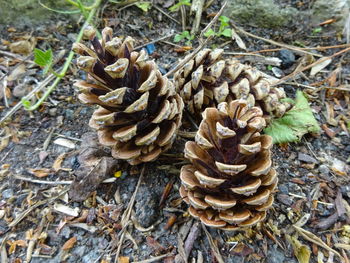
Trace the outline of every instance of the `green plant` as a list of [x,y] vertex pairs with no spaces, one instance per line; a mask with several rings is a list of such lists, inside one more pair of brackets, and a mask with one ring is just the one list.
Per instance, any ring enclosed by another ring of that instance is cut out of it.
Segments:
[[264,129],[264,132],[272,137],[274,143],[284,143],[300,141],[301,137],[309,132],[314,133],[318,133],[320,129],[318,123],[313,115],[312,111],[309,105],[307,100],[302,91],[298,90],[296,94],[296,98],[293,102],[294,105],[292,109],[286,112],[284,116],[278,119],[273,120],[268,127]]
[[[29,102],[30,97],[24,96],[21,100],[22,105],[24,106],[26,110],[31,111],[36,110],[47,98],[55,89],[60,81],[65,75],[72,61],[75,53],[71,50],[59,74],[52,69],[53,61],[53,53],[51,49],[45,51],[38,49],[34,49],[34,62],[38,65],[44,68],[43,73],[45,74],[49,72],[55,75],[56,79],[46,91],[40,99],[32,106],[30,100]],[[75,41],[77,44],[81,41],[85,29],[91,22],[96,12],[102,1],[103,0],[95,0],[92,5],[88,6],[82,4],[81,0],[65,0],[70,3],[75,7],[78,7],[81,12],[86,19],[84,24],[81,29]],[[86,17],[83,12],[88,12]],[[100,34],[97,32],[98,36]]]
[[174,42],[176,42],[176,43],[181,41],[185,39],[186,40],[185,44],[189,46],[190,46],[193,44],[191,43],[195,36],[190,34],[189,31],[184,31],[179,34],[176,34],[174,38]]
[[314,35],[318,34],[322,32],[322,27],[316,27],[318,28],[314,28],[312,32],[312,35]]
[[169,8],[170,13],[171,12],[175,12],[179,10],[181,6],[191,6],[191,0],[178,0],[178,3],[175,4]]
[[232,37],[232,31],[229,24],[229,18],[225,16],[221,16],[219,17],[220,25],[218,31],[215,31],[212,29],[211,28],[204,33],[204,36],[209,37],[209,36],[213,36],[222,37],[220,36],[228,37]]
[[151,5],[151,2],[146,2],[140,1],[142,2],[137,2],[135,5],[139,8],[146,13],[150,9]]

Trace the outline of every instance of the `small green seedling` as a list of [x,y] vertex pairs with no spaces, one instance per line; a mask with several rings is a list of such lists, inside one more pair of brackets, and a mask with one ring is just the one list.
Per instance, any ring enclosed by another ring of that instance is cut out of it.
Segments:
[[318,28],[314,28],[312,32],[313,36],[314,35],[318,34],[322,32],[322,27],[316,27]]
[[182,40],[186,40],[185,44],[189,46],[193,45],[192,44],[191,41],[193,40],[195,36],[190,34],[189,31],[184,31],[179,34],[176,34],[174,38],[174,42],[177,42],[175,43],[182,41]]
[[267,68],[267,70],[272,71],[273,66],[272,65],[268,65]]
[[181,6],[191,6],[191,0],[178,0],[178,3],[177,3],[169,8],[170,13],[171,12],[175,12],[179,10]]
[[49,72],[56,76],[57,77],[61,77],[63,76],[53,70],[52,65],[53,67],[53,53],[51,49],[51,48],[45,51],[35,48],[34,51],[34,63],[43,68],[43,75],[45,75]]
[[137,5],[136,6],[142,10],[143,12],[147,13],[149,10],[151,6],[151,2],[139,2],[135,4]]
[[225,16],[220,16],[219,18],[220,24],[219,28],[217,32],[212,29],[207,30],[204,34],[204,36],[208,37],[213,36],[222,37],[220,36],[228,37],[232,37],[232,31],[229,25],[229,18]]

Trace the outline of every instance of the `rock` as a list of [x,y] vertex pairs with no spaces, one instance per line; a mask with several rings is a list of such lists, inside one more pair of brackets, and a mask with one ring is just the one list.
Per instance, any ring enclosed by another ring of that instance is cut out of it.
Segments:
[[293,203],[293,201],[292,201],[290,196],[285,194],[278,194],[277,196],[277,200],[282,203],[288,206],[291,206]]
[[158,194],[151,189],[151,188],[144,184],[145,185],[141,185],[136,198],[136,202],[135,206],[136,210],[136,217],[141,226],[145,228],[149,227],[157,220],[159,209],[159,205]]
[[21,98],[25,96],[28,92],[29,91],[28,86],[24,85],[18,85],[13,89],[13,93],[12,91],[13,96],[18,97],[16,98]]
[[57,108],[50,108],[49,111],[49,115],[53,117],[55,117],[57,114]]
[[315,163],[315,164],[319,162],[314,158],[311,156],[310,155],[299,152],[298,155],[298,160],[308,163]]
[[318,169],[319,169],[319,172],[323,175],[329,176],[328,175],[330,171],[330,170],[327,165],[321,164],[323,165],[320,165]]
[[228,5],[224,12],[225,15],[232,18],[236,21],[247,23],[254,24],[260,27],[269,28],[274,28],[281,27],[288,24],[293,18],[296,13],[301,16],[295,8],[285,8],[281,7],[278,3],[280,1],[268,0],[230,0]]
[[281,65],[282,69],[284,69],[288,68],[294,64],[295,62],[295,56],[293,52],[289,50],[285,49],[283,49],[279,51],[279,55],[278,56],[282,61]]
[[266,262],[269,263],[293,263],[298,262],[293,258],[287,258],[286,260],[285,254],[282,250],[278,248],[274,245],[275,246],[270,246],[268,251],[267,256]]
[[13,198],[13,189],[6,189],[2,191],[2,198],[7,199],[11,198],[12,196]]
[[282,78],[280,77],[284,76],[284,73],[280,68],[276,67],[272,67],[272,70],[273,74],[278,78]]
[[289,191],[287,186],[282,184],[278,186],[279,191],[284,194],[288,194]]

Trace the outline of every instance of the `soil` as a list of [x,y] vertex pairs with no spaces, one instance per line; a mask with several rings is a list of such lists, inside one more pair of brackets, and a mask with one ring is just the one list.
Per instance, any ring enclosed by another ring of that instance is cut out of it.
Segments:
[[[146,164],[143,177],[136,196],[131,217],[121,248],[119,261],[115,261],[114,257],[123,235],[122,216],[134,194],[143,165],[132,167],[120,161],[118,165],[121,174],[109,174],[110,182],[102,183],[83,202],[73,202],[66,192],[57,198],[57,194],[68,188],[81,166],[79,159],[84,142],[81,137],[92,130],[87,124],[94,109],[79,102],[72,84],[77,79],[85,77],[73,62],[67,74],[47,100],[37,111],[29,112],[21,108],[2,125],[0,150],[0,220],[1,262],[25,262],[29,255],[32,262],[137,262],[159,256],[166,255],[155,262],[181,262],[178,257],[194,238],[188,257],[189,262],[220,262],[220,257],[226,262],[298,262],[296,255],[301,252],[294,248],[288,237],[297,238],[311,253],[310,262],[342,262],[339,256],[307,239],[295,230],[294,224],[314,234],[345,259],[349,258],[349,233],[346,228],[350,222],[350,186],[349,167],[350,139],[345,120],[350,118],[348,84],[350,80],[349,52],[334,58],[330,64],[314,77],[310,77],[308,72],[282,86],[290,97],[294,97],[297,89],[302,89],[307,94],[316,119],[322,128],[320,134],[304,136],[300,142],[274,146],[273,151],[274,166],[279,173],[279,185],[274,206],[269,212],[265,223],[251,229],[234,232],[227,232],[208,228],[208,236],[200,225],[188,215],[186,205],[181,202],[178,190],[180,183],[178,172],[184,162],[182,155],[185,139],[179,136],[171,150],[152,163]],[[25,55],[12,53],[8,47],[12,43],[32,35],[37,41],[36,47],[42,49],[52,48],[56,57],[64,50],[67,54],[82,24],[70,22],[63,14],[39,26],[10,24],[0,28],[1,51],[6,51],[0,59],[0,73],[11,75]],[[132,36],[137,40],[136,46],[146,44],[163,36],[182,31],[180,22],[176,23],[154,8],[145,13],[135,6],[119,8],[110,3],[104,3],[95,21],[96,27],[112,26],[116,35]],[[344,44],[344,39],[327,24],[317,33],[305,17],[279,29],[262,29],[249,24],[238,24],[245,30],[266,39],[297,46],[320,47]],[[25,68],[22,73],[6,82],[1,79],[0,86],[8,88],[7,105],[0,93],[0,115],[1,119],[20,99],[19,94],[26,94],[44,79],[41,69],[30,63],[34,58],[29,56],[23,64]],[[185,43],[174,44],[172,36],[167,42],[155,41],[155,52],[151,54],[163,72],[169,71],[184,54],[176,51]],[[226,43],[228,39],[216,38],[207,46],[223,46],[226,52],[251,52],[279,47],[262,40],[242,35],[241,36],[247,47],[247,51],[241,50],[234,41]],[[278,68],[282,75],[290,74],[301,62],[311,58],[298,52],[292,52],[295,56],[288,68]],[[210,21],[210,15],[220,9],[220,1],[215,1],[203,14],[201,29]],[[306,11],[313,1],[283,1],[283,5]],[[273,75],[272,69],[260,62],[252,62],[245,56],[238,56],[242,62],[250,63],[266,73]],[[343,47],[311,51],[324,56],[329,56],[343,49]],[[166,10],[174,1],[155,1],[160,8]],[[279,51],[260,53],[269,57],[280,57]],[[180,13],[170,13],[176,20],[181,21]],[[54,66],[58,68],[65,62],[62,57]],[[342,70],[333,79],[329,79],[336,69]],[[11,225],[20,215],[24,217],[17,224]],[[162,200],[165,189],[170,189],[170,193]],[[199,43],[195,38],[191,45],[196,48]],[[317,261],[322,255],[325,261]],[[63,143],[59,146],[59,137]]]

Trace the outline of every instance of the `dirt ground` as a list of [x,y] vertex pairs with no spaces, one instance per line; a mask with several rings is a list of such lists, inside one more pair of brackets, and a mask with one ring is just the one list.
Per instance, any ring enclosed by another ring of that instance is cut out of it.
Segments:
[[[178,135],[174,147],[155,162],[135,167],[119,162],[115,173],[107,174],[109,179],[80,202],[73,202],[68,192],[71,183],[81,172],[79,157],[82,149],[90,142],[83,138],[91,130],[87,124],[94,109],[79,102],[72,84],[74,80],[85,77],[73,62],[67,74],[47,100],[37,111],[29,112],[22,107],[0,126],[0,262],[81,262],[182,262],[181,257],[188,251],[188,262],[267,262],[271,263],[310,262],[350,262],[350,190],[349,163],[350,143],[349,132],[350,114],[349,107],[350,57],[347,51],[338,56],[334,56],[330,64],[314,76],[307,70],[281,85],[292,99],[299,88],[305,92],[321,129],[320,134],[305,135],[300,142],[273,146],[274,167],[278,170],[279,184],[274,205],[265,222],[252,229],[233,232],[204,228],[188,215],[186,205],[181,201],[178,191],[180,184],[178,176],[181,165],[185,163],[182,153],[186,139]],[[321,27],[313,25],[305,17],[278,29],[258,28],[254,25],[237,23],[244,30],[263,39],[239,33],[248,50],[241,50],[235,40],[219,37],[208,43],[208,47],[223,47],[226,52],[235,52],[238,59],[245,63],[252,64],[269,75],[282,77],[325,56],[330,56],[349,47],[341,36],[328,24]],[[33,56],[14,52],[10,48],[11,43],[23,40],[30,46],[35,40],[37,48],[45,49],[51,47],[56,57],[60,57],[54,67],[60,68],[83,22],[75,22],[62,15],[56,15],[52,20],[38,26],[10,24],[0,28],[0,99],[0,117],[2,118],[28,93],[45,79],[40,68],[33,64]],[[135,6],[120,7],[104,3],[95,20],[96,27],[112,26],[116,35],[130,35],[137,40],[136,46],[142,46],[155,40],[155,50],[151,55],[165,74],[186,54],[183,42],[173,43],[174,34],[182,31],[180,12],[170,13],[174,20],[170,19],[155,7],[145,13]],[[220,8],[220,2],[215,1],[202,15],[201,30]],[[285,5],[304,11],[311,7],[309,1],[283,1]],[[282,58],[282,66],[268,66],[266,60],[271,57]],[[156,1],[157,6],[168,13],[167,9],[174,1]],[[265,40],[292,45],[294,50],[272,43]],[[129,222],[123,222],[122,218],[128,211],[132,213]],[[307,252],[311,252],[310,261],[302,261]],[[130,210],[129,203],[135,193],[135,202]],[[199,44],[196,38],[192,42],[194,49]],[[255,51],[262,51],[258,57],[251,54]],[[173,35],[163,41],[158,38]],[[34,97],[40,97],[43,92],[37,92]],[[116,261],[115,256],[118,251],[120,257]],[[312,56],[303,50],[316,54]]]

